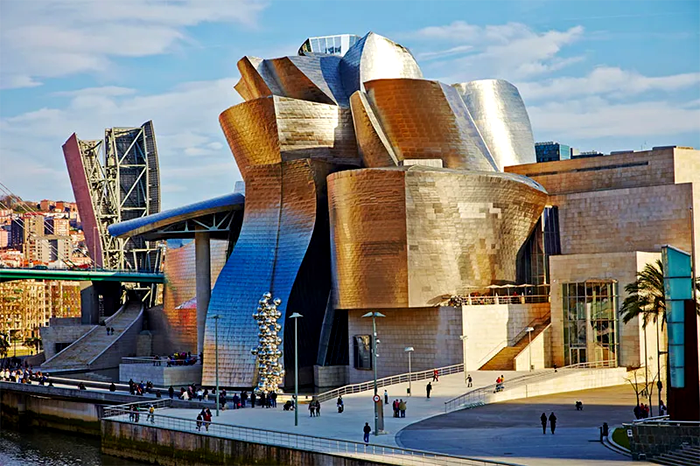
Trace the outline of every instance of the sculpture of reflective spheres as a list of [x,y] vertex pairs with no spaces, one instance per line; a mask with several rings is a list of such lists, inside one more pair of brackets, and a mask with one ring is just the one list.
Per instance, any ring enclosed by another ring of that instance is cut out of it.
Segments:
[[[354,43],[343,56],[302,51],[303,55],[267,60],[246,56],[238,62],[241,79],[235,88],[246,101],[222,112],[220,123],[246,184],[245,214],[239,238],[213,289],[208,315],[220,314],[219,363],[222,386],[257,386],[269,391],[278,380],[268,381],[293,359],[293,326],[286,326],[288,315],[300,311],[299,367],[324,363],[336,310],[422,307],[433,306],[443,294],[459,294],[469,287],[514,282],[517,252],[528,237],[544,208],[547,193],[540,185],[524,177],[502,172],[503,166],[535,162],[534,144],[527,112],[516,88],[503,80],[490,80],[451,85],[424,79],[412,54],[404,47],[372,32]],[[271,295],[280,298],[274,312],[278,336],[270,337],[250,315],[261,295],[270,291],[259,305],[269,314]],[[214,383],[214,324],[209,318],[206,326],[203,384]],[[275,346],[272,357],[283,353],[282,359],[257,364],[251,350],[263,337]]]

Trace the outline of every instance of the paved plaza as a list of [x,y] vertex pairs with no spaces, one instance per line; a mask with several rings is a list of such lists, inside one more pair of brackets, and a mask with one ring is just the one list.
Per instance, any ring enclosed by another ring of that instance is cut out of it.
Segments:
[[[629,386],[621,385],[612,387],[563,393],[499,403],[451,413],[421,421],[408,426],[397,435],[398,444],[406,448],[419,448],[454,455],[461,455],[507,461],[527,465],[617,465],[638,464],[600,444],[598,427],[605,421],[611,427],[633,419],[633,408],[636,402],[633,390]],[[557,417],[557,426],[554,436],[550,433],[548,424],[547,434],[543,435],[539,419],[543,411],[548,415],[553,411]],[[575,403],[578,399],[584,403],[584,411],[576,411]]]
[[[433,383],[434,388],[429,401],[424,394],[427,381],[412,382],[413,397],[405,398],[407,384],[399,384],[388,388],[390,399],[401,398],[408,401],[407,418],[392,418],[391,405],[385,407],[385,434],[370,439],[371,443],[464,456],[498,460],[525,465],[565,465],[569,466],[614,464],[618,466],[631,465],[632,461],[598,443],[598,427],[606,421],[611,427],[631,420],[635,399],[633,391],[627,385],[523,399],[444,414],[444,402],[466,391],[463,373],[440,377],[440,382]],[[338,415],[334,400],[323,403],[320,417],[311,418],[305,404],[301,405],[298,427],[294,428],[294,414],[277,409],[251,408],[223,411],[212,422],[361,442],[362,428],[367,421],[373,427],[372,391],[344,396],[345,412]],[[543,411],[549,415],[553,410],[558,418],[556,435],[542,434],[539,418]],[[471,372],[475,388],[491,384],[501,372]],[[197,410],[183,409],[163,409],[161,414],[192,419],[196,418]],[[507,381],[526,373],[504,372]],[[584,403],[584,411],[576,411],[574,405],[578,399]]]

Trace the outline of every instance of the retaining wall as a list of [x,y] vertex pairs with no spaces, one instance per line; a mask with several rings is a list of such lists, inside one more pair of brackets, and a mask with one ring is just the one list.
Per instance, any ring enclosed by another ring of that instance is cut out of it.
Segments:
[[201,434],[172,430],[149,426],[119,422],[103,419],[101,423],[101,438],[102,452],[109,455],[166,466],[239,465],[243,464],[333,466],[371,466],[383,464],[365,460],[275,446],[215,437]]
[[631,426],[625,425],[625,429],[632,429],[632,435],[630,439],[630,450],[634,460],[645,459],[651,458],[679,448],[685,443],[696,447],[700,446],[700,425],[696,425],[682,424],[678,425],[652,424],[647,425],[641,424],[632,424]]

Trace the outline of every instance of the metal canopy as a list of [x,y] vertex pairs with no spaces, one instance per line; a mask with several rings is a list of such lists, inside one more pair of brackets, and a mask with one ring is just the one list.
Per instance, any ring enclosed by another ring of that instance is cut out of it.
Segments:
[[244,206],[245,197],[239,193],[233,193],[147,216],[116,224],[109,227],[109,233],[116,238],[140,236],[147,240],[194,238],[196,232],[208,232],[213,239],[228,239],[233,226],[235,230],[236,219],[240,223]]

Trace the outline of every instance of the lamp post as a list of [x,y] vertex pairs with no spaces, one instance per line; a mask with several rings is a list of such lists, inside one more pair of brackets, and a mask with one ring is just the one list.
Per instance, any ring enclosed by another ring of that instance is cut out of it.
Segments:
[[533,371],[532,360],[532,356],[531,337],[532,332],[535,330],[533,327],[528,327],[526,330],[528,334],[528,342],[529,362],[529,371]]
[[467,335],[461,335],[460,338],[463,344],[463,357],[464,361],[463,364],[464,374],[465,386],[467,383],[467,351],[467,339],[468,339]]
[[298,373],[298,319],[304,316],[296,312],[295,311],[289,318],[294,320],[294,353],[295,375],[295,398],[294,402],[295,422],[295,426],[298,426],[298,380],[299,382]]
[[411,354],[414,350],[414,348],[412,347],[406,347],[404,351],[408,353],[408,360],[409,374],[408,389],[408,393],[410,397],[411,395],[411,376],[412,372],[411,367]]
[[[376,350],[377,340],[376,317],[384,317],[386,316],[376,311],[374,312],[369,312],[363,315],[362,318],[372,317],[373,331],[372,345],[373,363],[374,389],[374,397],[378,396],[377,375],[377,354]],[[375,423],[374,436],[378,435],[379,414],[377,404],[378,404],[375,400],[374,405],[374,417]]]
[[219,376],[218,353],[218,321],[221,317],[218,314],[211,317],[215,320],[215,371],[216,393],[216,416],[219,417],[219,409],[220,405],[219,400],[220,393],[219,386]]

